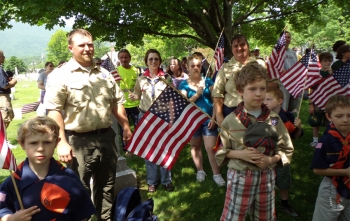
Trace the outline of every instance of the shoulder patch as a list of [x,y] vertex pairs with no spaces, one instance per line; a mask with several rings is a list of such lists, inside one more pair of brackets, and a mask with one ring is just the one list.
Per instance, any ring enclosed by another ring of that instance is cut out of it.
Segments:
[[271,124],[274,126],[278,125],[279,119],[280,118],[274,117],[272,118],[271,119]]
[[320,149],[322,147],[322,143],[317,143],[316,147],[314,148],[316,149]]
[[5,202],[6,200],[6,193],[4,192],[0,192],[0,202]]

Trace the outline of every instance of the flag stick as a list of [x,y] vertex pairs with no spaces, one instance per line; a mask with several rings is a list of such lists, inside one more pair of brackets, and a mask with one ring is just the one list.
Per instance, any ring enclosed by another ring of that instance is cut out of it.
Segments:
[[22,210],[24,209],[22,201],[19,193],[18,188],[13,175],[13,171],[11,170],[9,170],[10,172],[11,177],[14,187],[19,203]]
[[[300,102],[296,118],[300,117],[299,116],[299,115],[301,108],[302,103],[304,95],[306,83],[307,81],[308,73],[307,75],[308,71],[309,65],[312,58],[312,51],[310,51],[310,55],[307,69],[305,70],[307,70],[304,83],[303,89]],[[312,43],[312,50],[314,47],[314,43]]]
[[219,123],[206,113],[199,107],[193,102],[192,102],[184,95],[172,85],[167,82],[166,81],[165,79],[161,78],[160,78],[166,85],[172,87],[172,89],[173,89],[185,99],[192,104],[210,119],[219,127],[226,132],[228,132],[226,133],[234,139],[232,140],[234,140],[245,148],[247,149],[247,147],[241,142],[237,139],[231,134],[230,133],[227,129],[218,124]]
[[[222,35],[225,28],[226,27],[224,27],[221,32],[218,39],[216,46],[214,49],[214,56],[215,54],[216,50],[220,41],[220,39]],[[209,67],[208,67],[207,72],[205,78],[206,79],[209,72],[209,68],[212,68],[211,67],[211,66],[209,62],[207,63],[209,63]],[[213,56],[212,56],[213,59],[215,57]]]
[[305,88],[307,80],[307,75],[306,73],[304,84],[302,93],[301,98],[299,105],[297,114],[296,118],[299,118],[299,115],[303,99],[305,90]]
[[348,183],[350,180],[350,178],[348,178],[347,181],[344,182],[344,185]]

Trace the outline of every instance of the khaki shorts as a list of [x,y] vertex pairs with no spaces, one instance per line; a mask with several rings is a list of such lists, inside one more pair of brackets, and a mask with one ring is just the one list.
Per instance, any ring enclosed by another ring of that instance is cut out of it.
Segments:
[[14,117],[14,114],[13,109],[11,103],[11,99],[9,95],[10,94],[0,94],[0,106],[2,117],[5,123],[6,122],[11,122]]

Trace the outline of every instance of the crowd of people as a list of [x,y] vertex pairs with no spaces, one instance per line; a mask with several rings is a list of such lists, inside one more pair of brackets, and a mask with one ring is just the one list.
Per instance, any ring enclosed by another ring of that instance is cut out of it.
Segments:
[[[91,33],[83,29],[75,29],[68,34],[68,48],[72,54],[72,59],[55,69],[53,62],[46,62],[45,71],[39,76],[38,86],[42,91],[40,101],[44,103],[47,116],[27,120],[18,131],[19,143],[27,155],[27,159],[19,165],[15,176],[22,198],[38,190],[33,199],[26,202],[24,210],[15,196],[12,182],[9,178],[0,186],[0,192],[6,195],[0,199],[0,220],[52,220],[88,220],[93,213],[98,220],[110,220],[110,212],[115,195],[114,188],[117,160],[118,156],[114,139],[116,135],[111,128],[111,114],[116,118],[120,126],[120,135],[123,140],[122,146],[126,155],[130,155],[125,148],[132,135],[131,126],[135,127],[156,99],[168,85],[173,86],[211,118],[203,123],[194,133],[189,144],[198,182],[204,182],[208,173],[204,171],[202,148],[203,144],[208,155],[213,181],[220,187],[226,187],[226,194],[220,221],[243,220],[248,213],[252,220],[276,220],[275,186],[279,189],[281,197],[280,209],[294,217],[299,217],[289,201],[289,190],[291,186],[291,165],[294,148],[292,139],[296,139],[303,135],[301,120],[292,113],[300,103],[300,97],[294,98],[278,79],[270,79],[266,67],[266,63],[260,56],[258,49],[251,51],[247,38],[243,35],[236,35],[231,39],[232,58],[225,62],[213,79],[210,65],[199,51],[181,60],[175,57],[169,58],[169,66],[165,72],[161,67],[162,57],[158,50],[150,49],[145,53],[144,62],[148,69],[140,75],[137,69],[131,65],[131,53],[126,49],[119,50],[118,58],[120,63],[116,68],[122,80],[116,82],[111,73],[101,66],[101,59],[94,59],[94,47]],[[313,139],[310,145],[315,149],[311,167],[315,174],[325,176],[319,190],[313,220],[350,220],[350,158],[350,97],[337,95],[330,98],[324,112],[310,100],[309,114],[317,118],[317,123],[313,124]],[[350,46],[343,41],[337,41],[332,49],[336,51],[336,62],[331,53],[325,52],[319,55],[321,76],[325,78],[350,62]],[[145,159],[147,190],[153,194],[160,185],[170,192],[175,190],[171,171]],[[10,99],[7,92],[17,82],[0,67],[0,96],[2,116],[7,127],[13,116]],[[48,195],[53,185],[60,194],[59,198],[69,193],[70,197],[61,210],[47,206],[51,199],[42,200],[44,191]],[[292,33],[286,32],[286,53],[283,71],[287,71],[299,60],[295,52],[290,46]],[[318,137],[320,125],[326,125],[326,130],[320,141]],[[228,166],[226,181],[221,175],[222,165]],[[53,159],[55,147],[60,161],[66,164],[67,168]],[[0,65],[4,62],[4,53],[0,50]],[[93,192],[89,186],[93,177]],[[328,122],[323,124],[322,118],[326,118]],[[71,182],[68,190],[66,182]],[[75,205],[68,203],[74,199]],[[310,90],[316,90],[317,85]]]

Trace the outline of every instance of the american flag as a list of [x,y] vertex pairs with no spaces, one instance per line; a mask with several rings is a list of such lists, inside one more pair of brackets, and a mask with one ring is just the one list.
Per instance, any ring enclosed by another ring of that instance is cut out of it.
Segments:
[[139,156],[165,168],[169,170],[173,167],[182,149],[189,141],[198,127],[209,118],[195,106],[184,98],[176,91],[168,85],[144,115],[138,124],[131,139],[128,143],[126,149],[134,154]]
[[36,110],[40,104],[40,101],[36,101],[38,102],[35,102],[28,104],[23,105],[22,109],[21,110],[22,114],[30,113],[31,112],[36,111]]
[[6,137],[6,129],[0,112],[0,122],[1,120],[0,127],[0,165],[2,169],[15,170],[16,170],[16,161],[14,156],[11,150],[8,145]]
[[[303,92],[305,83],[305,78],[311,76],[314,78],[318,79],[317,76],[321,76],[319,74],[319,70],[318,65],[317,56],[314,50],[312,49],[310,53],[305,54],[302,58],[282,75],[280,79],[286,89],[290,92],[293,97],[296,97]],[[310,87],[306,87],[304,88],[308,88]],[[312,82],[308,83],[311,84]]]
[[284,32],[277,42],[277,44],[275,45],[270,57],[267,63],[268,73],[269,71],[270,78],[279,78],[281,73],[283,69],[285,57],[285,49],[286,43],[285,32]]
[[307,75],[307,80],[306,84],[305,89],[310,88],[319,82],[322,78],[320,74],[320,69],[318,65],[318,59],[317,55],[314,50],[315,49],[311,49],[311,59],[309,63]]
[[216,62],[215,63],[215,71],[218,71],[221,67],[223,65],[224,59],[224,38],[222,35],[219,40],[219,43],[215,51],[214,57]]
[[122,79],[118,72],[113,63],[108,56],[107,59],[102,62],[101,67],[105,68],[107,70],[111,73],[114,78],[116,82],[118,82]]
[[331,75],[327,77],[322,79],[316,90],[315,90],[311,93],[310,93],[309,97],[315,104],[317,106],[322,109],[324,109],[327,102],[330,97],[334,95],[345,95],[350,96],[349,75],[350,77],[350,60],[348,60],[345,65],[344,65],[339,69],[336,71]]

